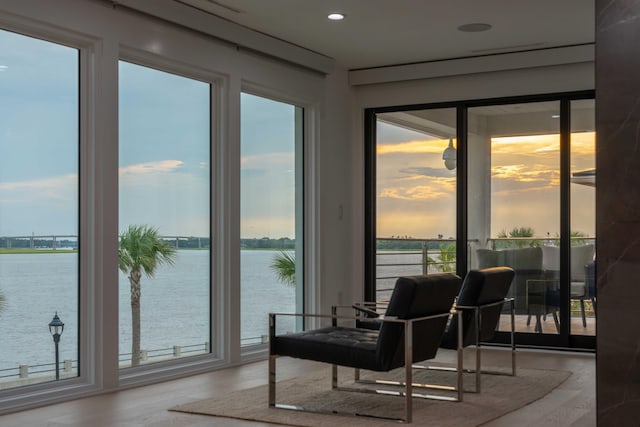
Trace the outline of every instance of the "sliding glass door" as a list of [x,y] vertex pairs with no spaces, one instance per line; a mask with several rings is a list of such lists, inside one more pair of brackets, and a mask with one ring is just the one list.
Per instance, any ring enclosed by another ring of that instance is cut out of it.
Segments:
[[[366,116],[366,281],[365,296],[378,300],[387,298],[398,275],[453,271],[464,276],[468,270],[507,265],[516,271],[508,294],[515,299],[517,341],[533,345],[594,348],[596,300],[595,286],[595,139],[593,94],[589,92],[471,101],[406,108],[368,109]],[[508,330],[508,317],[504,316],[498,331]],[[507,334],[498,333],[497,341],[506,340]]]
[[596,311],[597,307],[595,245],[596,241],[595,228],[595,194],[596,176],[595,153],[595,101],[591,99],[571,101],[570,105],[571,123],[570,148],[570,184],[569,188],[570,202],[571,244],[570,259],[570,290],[571,334],[594,336],[596,327]]
[[388,299],[398,276],[456,271],[456,167],[456,109],[450,108],[380,113],[376,116],[375,129],[375,237],[372,242],[375,253],[375,300]]
[[470,254],[470,268],[484,268],[504,265],[514,269],[515,275],[508,296],[515,298],[516,320],[516,331],[524,333],[560,334],[560,229],[561,225],[560,168],[560,101],[549,101],[485,106],[468,109],[469,126],[468,133],[469,158],[484,160],[470,163],[469,212],[475,212],[469,223],[469,239],[477,242]]

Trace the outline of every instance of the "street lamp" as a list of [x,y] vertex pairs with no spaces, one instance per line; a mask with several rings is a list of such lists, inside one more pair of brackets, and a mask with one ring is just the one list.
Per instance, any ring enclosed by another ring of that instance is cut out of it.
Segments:
[[59,380],[59,343],[61,335],[64,329],[64,324],[58,316],[57,311],[52,320],[49,324],[49,330],[52,335],[55,347],[55,364],[56,380]]

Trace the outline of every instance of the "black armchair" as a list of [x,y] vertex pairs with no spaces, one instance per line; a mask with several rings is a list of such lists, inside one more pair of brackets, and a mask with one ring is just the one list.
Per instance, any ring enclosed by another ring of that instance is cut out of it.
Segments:
[[[514,269],[507,267],[495,267],[476,270],[472,270],[466,275],[454,307],[456,311],[462,311],[462,319],[463,348],[472,345],[476,347],[476,392],[480,392],[481,380],[481,344],[494,338],[505,303],[509,306],[511,333],[511,375],[515,375],[516,366],[515,357],[515,336],[514,299],[506,297],[515,274]],[[457,349],[458,317],[454,316],[448,324],[443,337],[441,347],[451,349]]]
[[[337,366],[343,366],[381,372],[404,367],[405,378],[403,382],[404,392],[393,394],[405,396],[405,411],[403,421],[410,422],[412,417],[412,397],[422,397],[413,393],[412,364],[434,358],[440,345],[454,299],[460,288],[461,278],[454,274],[402,277],[398,279],[384,316],[377,320],[382,323],[378,330],[352,327],[337,326],[338,317],[305,315],[309,317],[332,318],[332,326],[293,334],[279,335],[275,334],[276,318],[285,314],[270,313],[269,406],[293,409],[290,405],[276,404],[276,360],[280,355],[332,364],[332,389],[338,389]],[[457,397],[449,400],[462,400],[462,376],[458,375]],[[340,387],[341,390],[358,391],[363,390]],[[312,412],[314,409],[294,407]],[[375,392],[387,394],[376,389]]]

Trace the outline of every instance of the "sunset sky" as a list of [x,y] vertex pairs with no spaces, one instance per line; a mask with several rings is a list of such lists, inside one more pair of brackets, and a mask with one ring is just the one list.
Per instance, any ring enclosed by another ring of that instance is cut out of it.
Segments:
[[[0,109],[0,235],[77,234],[78,220],[78,50],[0,30],[0,93],[4,94]],[[209,163],[209,84],[123,62],[120,66],[120,113],[119,164],[120,229],[134,223],[153,224],[165,235],[209,235],[210,214],[220,208],[209,203],[211,167]],[[377,162],[377,236],[410,236],[418,238],[455,237],[455,172],[445,169],[441,155],[449,142],[382,122],[378,125]],[[295,107],[243,93],[241,139],[242,237],[294,237],[294,181],[295,169],[294,146]],[[522,226],[533,228],[538,237],[559,234],[559,147],[557,134],[495,138],[491,141],[491,175],[492,196],[491,233],[494,238],[500,231]],[[595,189],[572,183],[572,230],[594,235]],[[571,172],[594,168],[594,132],[572,134]]]
[[[407,130],[387,123],[378,122],[377,165],[377,237],[408,236],[419,238],[436,238],[440,233],[446,238],[455,236],[455,171],[449,171],[443,166],[442,153],[448,144],[448,140],[430,138],[422,133]],[[500,231],[522,226],[533,228],[537,237],[554,236],[559,235],[559,137],[554,135],[493,138],[491,146],[491,184],[492,188],[491,235],[495,238]],[[593,188],[572,183],[572,230],[595,235],[595,192]],[[571,172],[594,168],[594,132],[572,134]]]
[[[0,30],[0,91],[4,100],[0,105],[0,236],[74,235],[78,233],[78,65],[78,50]],[[209,202],[211,172],[209,139],[210,91],[207,83],[121,61],[119,69],[119,221],[121,230],[130,224],[149,224],[159,228],[162,235],[209,236],[211,212],[219,208]],[[242,105],[242,237],[294,237],[294,155],[293,150],[294,106],[243,94]]]

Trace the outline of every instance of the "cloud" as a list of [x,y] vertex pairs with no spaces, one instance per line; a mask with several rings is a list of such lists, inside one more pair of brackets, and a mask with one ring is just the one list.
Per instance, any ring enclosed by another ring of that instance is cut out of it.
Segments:
[[450,171],[442,167],[438,168],[432,167],[408,167],[399,170],[399,172],[405,174],[423,176],[427,177],[444,178],[450,178],[455,179],[455,171]]
[[427,153],[441,153],[448,146],[448,140],[418,140],[412,141],[389,144],[382,143],[376,145],[377,155],[394,154],[404,154]]
[[438,190],[432,186],[416,186],[409,188],[390,188],[383,190],[379,193],[378,197],[383,198],[388,198],[406,200],[416,200],[437,199],[446,196],[446,192]]
[[29,203],[35,200],[42,202],[46,201],[71,202],[77,200],[78,182],[78,178],[77,174],[67,174],[58,176],[44,178],[35,180],[12,182],[0,182],[0,200],[3,204],[28,202]]
[[172,172],[180,168],[184,165],[184,162],[179,160],[164,160],[160,161],[140,163],[126,166],[121,166],[119,169],[119,176],[132,175],[143,175],[161,173],[167,173]]

